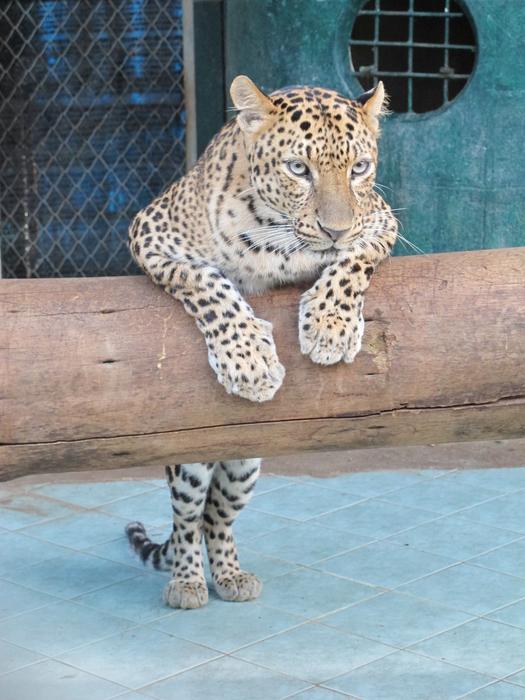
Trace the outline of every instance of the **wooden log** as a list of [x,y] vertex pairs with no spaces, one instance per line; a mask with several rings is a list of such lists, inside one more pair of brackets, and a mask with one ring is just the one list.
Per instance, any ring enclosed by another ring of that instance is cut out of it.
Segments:
[[303,451],[521,437],[525,432],[525,248],[396,258],[384,263],[373,279],[365,304],[366,329],[363,350],[352,365],[318,366],[300,354],[297,338],[297,306],[300,290],[288,287],[251,299],[257,314],[273,322],[278,353],[288,372],[284,384],[272,402],[258,405],[226,394],[209,368],[204,340],[181,306],[143,277],[75,279],[7,280],[0,282],[0,480],[38,472],[107,469],[172,462],[286,454]]

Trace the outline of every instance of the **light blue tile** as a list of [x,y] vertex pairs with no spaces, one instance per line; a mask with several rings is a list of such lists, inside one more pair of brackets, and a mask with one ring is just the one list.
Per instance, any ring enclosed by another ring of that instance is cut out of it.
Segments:
[[466,486],[440,478],[432,480],[425,480],[421,483],[386,494],[384,499],[398,504],[421,508],[443,514],[447,514],[476,504],[498,496],[498,492],[470,485]]
[[148,696],[141,693],[130,691],[132,692],[127,692],[123,694],[120,694],[116,696],[112,696],[111,700],[151,700],[152,695]]
[[104,512],[119,517],[126,521],[138,521],[142,522],[147,526],[162,527],[171,525],[173,515],[169,489],[166,487],[137,495],[107,504],[101,507]]
[[224,657],[154,684],[146,689],[148,694],[160,700],[174,700],[174,698],[197,700],[208,700],[219,697],[231,700],[281,700],[307,685],[302,681],[261,668],[237,659]]
[[315,567],[326,571],[371,585],[393,588],[410,581],[444,568],[453,564],[452,560],[425,552],[387,542],[374,542],[363,547],[318,563]]
[[143,623],[173,614],[173,610],[165,605],[162,598],[162,593],[165,583],[159,576],[145,573],[133,578],[94,591],[75,598],[75,602],[102,611],[139,623]]
[[227,603],[221,600],[213,599],[206,607],[195,610],[183,611],[159,621],[152,623],[152,626],[170,634],[227,653],[298,625],[305,621],[301,617],[253,603]]
[[502,681],[500,681],[475,692],[468,696],[465,700],[525,700],[525,688],[521,688]]
[[344,634],[314,623],[306,624],[236,652],[235,656],[283,673],[293,672],[294,676],[315,683],[320,683],[392,652],[392,648],[376,642],[349,634]]
[[370,538],[350,533],[341,536],[333,531],[318,524],[304,523],[298,523],[254,539],[250,541],[250,547],[269,555],[273,555],[282,559],[306,565],[331,556],[344,551],[359,547],[370,541]]
[[321,618],[324,624],[335,627],[343,631],[350,632],[388,644],[401,647],[409,645],[456,626],[470,619],[470,615],[438,604],[395,592],[389,592]]
[[380,593],[383,590],[318,571],[302,569],[271,580],[264,586],[259,600],[262,604],[308,618],[316,617],[322,614],[330,612]]
[[45,561],[35,565],[18,569],[4,576],[6,580],[23,585],[42,592],[62,598],[71,598],[85,593],[137,575],[136,569],[90,555],[72,552],[68,555]]
[[487,676],[437,661],[421,657],[407,652],[400,651],[395,653],[326,683],[330,687],[371,700],[438,700],[454,700],[460,696],[484,685],[491,680]]
[[48,660],[8,674],[0,679],[2,700],[65,700],[107,700],[125,688],[53,660]]
[[525,577],[525,538],[496,549],[471,559],[469,563],[484,567],[512,575],[517,576]]
[[[239,561],[242,569],[253,572],[264,582],[290,572],[298,567],[293,563],[264,555],[257,551],[242,546],[239,550]],[[252,544],[253,540],[249,543]]]
[[[0,640],[0,674],[10,672],[31,664],[43,659],[41,655],[4,641]],[[0,695],[2,690],[2,681],[0,678]]]
[[57,601],[57,598],[51,596],[25,587],[19,584],[16,584],[0,579],[0,619],[4,619],[20,613],[38,608],[50,603]]
[[462,516],[467,519],[502,528],[522,534],[525,534],[525,508],[523,507],[525,496],[525,492],[518,492],[504,495],[492,500],[492,501],[470,508],[462,512]]
[[19,532],[7,532],[0,534],[0,548],[1,552],[0,563],[0,577],[22,567],[70,553],[68,549],[51,544],[42,542]]
[[467,486],[481,487],[505,493],[525,488],[525,468],[500,468],[495,469],[465,470],[454,472],[444,478],[449,479],[454,482]]
[[521,600],[517,602],[495,611],[487,613],[486,617],[501,622],[525,629],[525,600]]
[[347,492],[359,495],[363,497],[373,497],[428,480],[430,478],[427,473],[414,471],[374,471],[343,474],[328,478],[315,478],[311,477],[305,478],[305,482],[325,488],[333,489],[343,493]]
[[126,522],[122,520],[96,511],[91,511],[59,519],[46,523],[24,529],[23,533],[32,537],[76,550],[81,550],[120,537]]
[[62,601],[42,607],[36,612],[24,613],[0,622],[0,638],[28,649],[32,651],[50,656],[54,656],[76,647],[115,633],[128,627],[132,624],[128,621],[97,612],[67,601]]
[[252,509],[300,521],[305,521],[312,518],[362,500],[362,496],[346,493],[342,494],[329,489],[321,489],[312,485],[301,482],[254,497],[251,504]]
[[73,504],[87,508],[94,508],[113,501],[149,491],[155,488],[150,482],[126,480],[128,481],[113,481],[93,483],[60,483],[47,484],[32,491],[33,495],[41,494]]
[[393,504],[375,499],[372,499],[315,519],[322,525],[344,532],[348,531],[374,538],[381,538],[436,518],[436,514],[426,511]]
[[525,631],[514,627],[483,619],[477,619],[452,630],[415,645],[412,649],[417,652],[432,657],[448,661],[462,667],[467,668],[499,678],[521,670],[525,664]]
[[391,540],[397,543],[413,547],[460,561],[475,556],[495,547],[506,544],[520,537],[515,533],[471,521],[457,515],[450,515],[441,518],[431,523],[427,523],[393,536]]
[[292,524],[296,522],[287,518],[272,515],[247,508],[241,511],[233,526],[235,537],[238,542],[247,542],[266,533],[274,531]]
[[475,614],[483,614],[502,606],[516,601],[525,596],[525,579],[521,579],[478,567],[471,566],[467,564],[460,564],[411,583],[401,586],[400,590],[408,592],[420,597],[433,600],[447,606]]
[[51,500],[41,496],[22,494],[16,494],[0,500],[0,527],[10,530],[14,530],[48,520],[78,512],[78,508],[74,508],[58,501]]
[[113,636],[64,655],[62,660],[82,669],[126,686],[131,689],[137,689],[166,677],[167,673],[177,673],[217,657],[217,652],[169,635],[157,630],[144,628],[134,628],[123,633]]

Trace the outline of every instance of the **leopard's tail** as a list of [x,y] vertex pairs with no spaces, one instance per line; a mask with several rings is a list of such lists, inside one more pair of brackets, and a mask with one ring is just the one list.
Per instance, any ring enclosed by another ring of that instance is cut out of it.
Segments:
[[162,544],[155,543],[148,537],[144,525],[140,522],[135,521],[128,524],[125,529],[129,542],[134,551],[138,554],[145,565],[149,564],[157,570],[170,570],[173,563],[173,555],[171,538],[167,540]]

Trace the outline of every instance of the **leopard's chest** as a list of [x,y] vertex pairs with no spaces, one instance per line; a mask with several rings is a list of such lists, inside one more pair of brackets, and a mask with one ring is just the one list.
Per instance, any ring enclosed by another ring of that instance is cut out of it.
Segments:
[[223,264],[223,271],[242,291],[257,293],[273,287],[288,284],[297,284],[311,281],[318,277],[323,267],[331,261],[331,257],[310,251],[299,251],[288,254],[281,251],[270,249],[269,251],[262,249],[257,252],[238,250],[236,255],[230,255],[228,261]]

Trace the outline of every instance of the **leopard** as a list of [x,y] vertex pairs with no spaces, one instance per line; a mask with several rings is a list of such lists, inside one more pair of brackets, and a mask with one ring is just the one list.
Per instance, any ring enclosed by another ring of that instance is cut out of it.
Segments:
[[[391,253],[397,234],[397,217],[375,187],[381,121],[388,108],[383,82],[354,99],[332,89],[303,86],[283,88],[267,94],[245,75],[235,77],[229,90],[236,113],[215,136],[192,168],[133,218],[129,231],[129,246],[134,259],[144,273],[182,305],[195,320],[206,344],[209,364],[226,393],[254,402],[270,402],[285,380],[285,369],[278,358],[271,322],[257,317],[244,295],[286,284],[301,284],[308,288],[300,296],[298,333],[300,351],[318,365],[352,362],[361,348],[364,327],[363,310],[365,292],[378,265]],[[184,609],[199,608],[208,602],[209,592],[205,575],[203,549],[206,545],[212,589],[226,601],[248,601],[258,597],[263,586],[258,576],[241,569],[232,527],[238,514],[249,503],[260,471],[261,459],[220,460],[219,454],[216,461],[167,465],[165,469],[173,513],[173,529],[164,544],[152,542],[142,522],[130,522],[125,529],[131,546],[144,563],[172,573],[163,595],[166,605]]]

